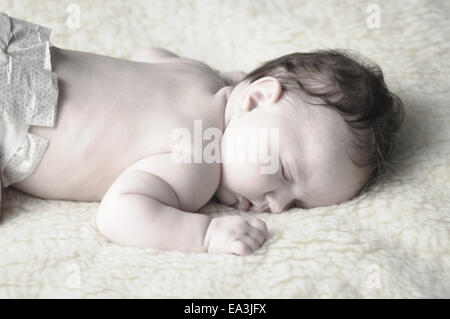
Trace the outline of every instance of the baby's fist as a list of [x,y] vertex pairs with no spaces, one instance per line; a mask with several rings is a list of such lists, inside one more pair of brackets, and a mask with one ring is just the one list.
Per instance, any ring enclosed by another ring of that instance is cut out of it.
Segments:
[[214,254],[226,253],[230,253],[242,256],[249,255],[261,246],[268,237],[268,230],[266,224],[261,219],[251,216],[245,216],[236,215],[232,216],[217,217],[212,219],[205,234],[204,245],[206,252]]

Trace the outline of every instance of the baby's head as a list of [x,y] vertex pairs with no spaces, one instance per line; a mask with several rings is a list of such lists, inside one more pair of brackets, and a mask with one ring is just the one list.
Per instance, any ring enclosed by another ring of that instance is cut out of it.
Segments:
[[[381,69],[376,65],[356,55],[344,51],[326,50],[309,53],[294,53],[269,61],[247,75],[229,94],[225,110],[225,130],[222,140],[222,178],[215,196],[223,203],[244,210],[280,212],[293,206],[307,208],[337,204],[354,197],[384,173],[390,161],[395,136],[403,118],[403,107],[399,98],[387,89]],[[267,158],[278,160],[277,170],[267,173]],[[236,159],[236,154],[247,154],[244,161],[229,161],[230,157]],[[236,143],[236,132],[243,135],[240,143]]]

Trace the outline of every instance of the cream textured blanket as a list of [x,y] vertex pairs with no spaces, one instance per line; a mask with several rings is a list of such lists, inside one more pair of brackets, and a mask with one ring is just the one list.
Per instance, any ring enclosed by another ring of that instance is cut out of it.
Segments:
[[[449,80],[450,4],[447,0],[408,1],[376,1],[370,6],[368,1],[237,0],[141,1],[72,0],[66,1],[1,0],[0,11],[53,29],[52,41],[56,46],[125,58],[129,58],[136,47],[149,46],[163,47],[184,56],[201,60],[217,69],[249,71],[264,61],[287,53],[325,48],[352,48],[382,65],[388,86],[404,100],[406,114],[400,144],[396,151],[395,175],[389,176],[363,196],[338,206],[308,210],[294,210],[279,215],[259,214],[267,223],[271,233],[269,241],[253,255],[246,257],[168,252],[119,247],[106,241],[96,230],[94,220],[98,203],[40,200],[11,189],[5,190],[2,203],[3,215],[0,225],[0,297],[112,298],[117,297],[178,298],[311,298],[334,297],[383,298],[450,297],[450,105]],[[211,216],[243,213],[212,202],[203,211]]]

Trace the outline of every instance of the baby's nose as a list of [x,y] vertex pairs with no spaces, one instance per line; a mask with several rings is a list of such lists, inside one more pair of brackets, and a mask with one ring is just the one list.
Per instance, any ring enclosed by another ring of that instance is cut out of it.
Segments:
[[283,212],[286,208],[288,208],[290,202],[291,202],[287,196],[275,196],[269,193],[265,196],[268,203],[269,203],[270,211],[273,213],[279,213]]

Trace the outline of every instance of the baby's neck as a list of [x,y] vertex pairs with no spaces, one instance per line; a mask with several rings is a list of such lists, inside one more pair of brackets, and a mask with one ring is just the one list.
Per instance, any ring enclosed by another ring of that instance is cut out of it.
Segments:
[[224,122],[223,125],[223,131],[226,131],[225,130],[228,125],[230,118],[230,113],[227,107],[227,102],[230,95],[234,87],[232,86],[224,86],[215,94],[214,99],[218,99],[219,102],[223,109],[223,113],[222,114]]

